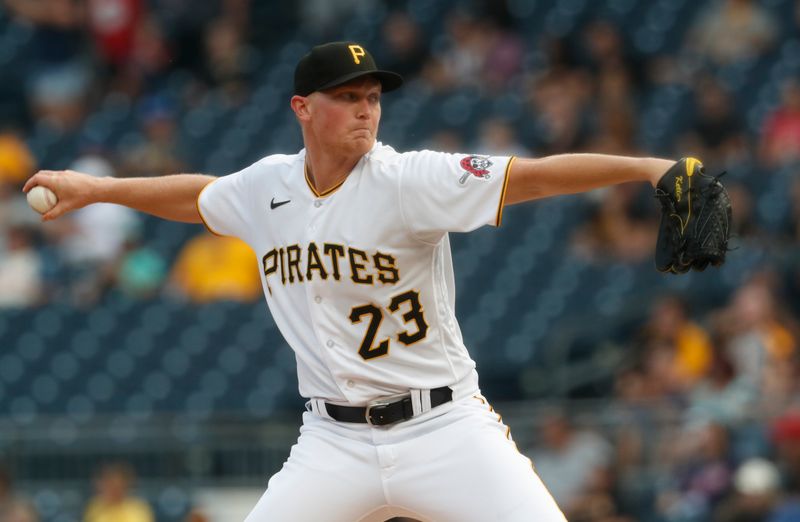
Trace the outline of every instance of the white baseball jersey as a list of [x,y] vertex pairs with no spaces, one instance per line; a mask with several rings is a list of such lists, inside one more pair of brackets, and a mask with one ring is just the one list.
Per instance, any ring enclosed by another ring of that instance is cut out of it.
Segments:
[[268,156],[241,171],[215,180],[202,191],[197,204],[204,223],[215,234],[240,237],[257,253],[265,295],[276,324],[296,354],[300,395],[360,405],[379,397],[401,393],[414,389],[431,389],[473,378],[475,364],[466,349],[454,314],[455,294],[448,231],[470,231],[485,224],[500,225],[511,158],[419,151],[401,153],[377,142],[339,186],[319,195],[305,176],[305,153]]

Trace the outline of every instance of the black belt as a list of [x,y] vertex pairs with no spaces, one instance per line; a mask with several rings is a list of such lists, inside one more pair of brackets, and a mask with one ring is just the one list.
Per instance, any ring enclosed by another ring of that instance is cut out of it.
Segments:
[[[325,407],[329,416],[337,421],[355,423],[366,423],[378,426],[382,426],[405,420],[411,419],[414,415],[411,396],[406,396],[390,402],[386,401],[375,401],[364,407],[354,407],[325,403]],[[430,398],[431,408],[444,404],[452,400],[452,389],[446,386],[430,390]]]

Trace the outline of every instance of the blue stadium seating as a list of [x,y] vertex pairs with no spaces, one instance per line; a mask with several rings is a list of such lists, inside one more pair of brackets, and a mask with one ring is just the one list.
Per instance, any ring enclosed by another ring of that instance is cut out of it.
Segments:
[[[246,412],[260,417],[298,405],[294,359],[263,304],[219,303],[195,306],[166,297],[140,303],[111,294],[96,309],[82,310],[55,303],[37,309],[0,312],[0,413],[23,425],[40,415],[65,413],[79,423],[97,415],[125,412],[146,416],[166,412],[188,412],[200,416],[229,412]],[[589,214],[589,203],[578,197],[564,197],[506,210],[503,228],[451,235],[457,282],[457,309],[464,337],[481,370],[485,392],[511,398],[548,393],[545,380],[537,389],[508,377],[525,368],[539,368],[543,380],[554,366],[587,357],[603,335],[614,335],[629,314],[643,316],[642,304],[651,296],[700,284],[710,301],[720,301],[763,259],[759,252],[735,251],[718,278],[663,278],[650,269],[638,270],[626,265],[595,266],[570,254],[569,236]],[[238,107],[213,90],[192,107],[180,107],[178,128],[192,168],[218,175],[237,170],[267,153],[297,149],[302,145],[287,103],[293,65],[310,43],[296,35],[253,53],[259,66],[251,97]],[[512,0],[508,4],[527,46],[534,49],[543,30],[559,36],[597,17],[606,17],[623,25],[637,50],[646,55],[677,50],[682,23],[695,9],[689,0],[634,1],[630,0],[531,2]],[[431,94],[412,82],[407,89],[385,98],[382,138],[400,149],[417,147],[439,129],[464,128],[466,143],[473,141],[478,123],[489,116],[502,116],[527,133],[525,101],[513,91],[488,98],[472,87],[444,94]],[[137,106],[122,95],[109,95],[101,102],[78,135],[67,135],[43,126],[36,129],[30,144],[42,165],[66,168],[84,143],[102,143],[112,148],[127,147],[139,140]],[[780,51],[720,72],[721,79],[732,89],[747,116],[748,131],[756,134],[766,114],[777,104],[781,81],[800,72],[800,39],[793,37],[782,40]],[[643,145],[652,152],[665,153],[689,116],[691,92],[685,87],[672,85],[655,88],[642,99],[639,126]],[[787,168],[754,185],[757,222],[766,229],[777,232],[786,225],[789,209],[784,198],[795,171]],[[141,233],[148,245],[170,259],[200,228],[146,218]],[[17,66],[30,31],[0,14],[0,71]],[[377,27],[388,11],[378,2],[378,8],[353,19],[345,30],[369,42],[380,42]],[[408,8],[427,30],[441,26],[441,16],[458,3],[411,0]],[[178,97],[188,81],[185,73],[175,72],[167,79],[167,95]],[[768,0],[770,8],[790,14],[792,1]],[[535,66],[543,57],[532,51],[525,65]]]

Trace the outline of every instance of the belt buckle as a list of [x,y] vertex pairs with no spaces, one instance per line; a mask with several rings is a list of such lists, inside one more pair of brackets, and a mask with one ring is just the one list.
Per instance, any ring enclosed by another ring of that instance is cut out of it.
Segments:
[[410,394],[400,394],[386,397],[369,402],[366,406],[365,411],[365,419],[367,423],[372,426],[384,426],[398,421],[389,422],[381,424],[373,422],[373,410],[387,407],[396,402],[404,399],[410,397]]

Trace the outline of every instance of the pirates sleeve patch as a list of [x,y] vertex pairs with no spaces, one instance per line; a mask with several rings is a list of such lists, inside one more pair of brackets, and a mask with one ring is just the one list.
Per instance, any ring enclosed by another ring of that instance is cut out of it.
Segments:
[[460,166],[463,172],[458,182],[461,185],[465,185],[470,177],[486,180],[490,179],[491,175],[489,168],[493,165],[488,156],[471,155],[465,157],[460,160]]

